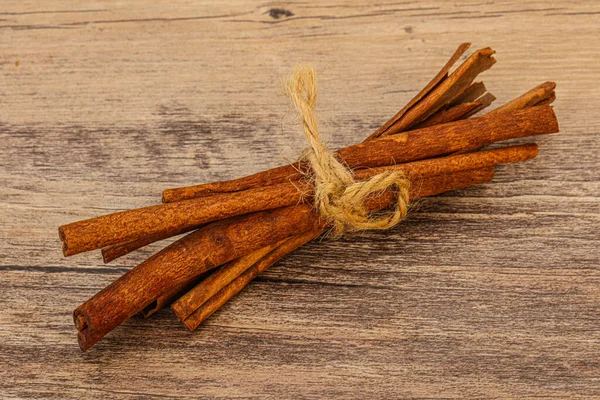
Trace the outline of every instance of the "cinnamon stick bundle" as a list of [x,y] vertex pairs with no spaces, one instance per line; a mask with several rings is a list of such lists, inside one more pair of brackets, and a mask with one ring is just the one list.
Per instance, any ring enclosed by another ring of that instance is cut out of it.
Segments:
[[[137,266],[77,308],[73,313],[80,346],[84,351],[138,311],[148,316],[170,303],[177,316],[191,331],[269,266],[293,250],[323,233],[331,224],[311,208],[313,188],[306,178],[311,169],[307,163],[300,162],[229,181],[164,190],[162,205],[121,212],[61,226],[59,232],[65,256],[101,248],[105,263],[147,244],[183,233],[187,234]],[[559,131],[556,117],[549,105],[555,98],[553,82],[542,84],[507,104],[481,117],[469,118],[490,104],[495,98],[476,77],[495,63],[493,50],[486,48],[475,52],[450,74],[450,70],[470,45],[463,44],[429,84],[391,119],[362,143],[339,150],[335,156],[352,169],[356,180],[365,180],[384,171],[403,173],[412,181],[409,198],[413,199],[491,181],[495,165],[528,160],[537,155],[537,145],[523,145],[483,151],[475,151],[494,142]],[[371,211],[384,209],[395,202],[396,192],[389,189],[367,198],[366,204]]]

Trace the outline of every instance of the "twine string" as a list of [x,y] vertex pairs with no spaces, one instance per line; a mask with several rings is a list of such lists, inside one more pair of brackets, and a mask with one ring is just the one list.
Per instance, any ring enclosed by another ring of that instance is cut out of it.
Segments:
[[[317,96],[316,74],[312,66],[300,65],[295,67],[286,85],[286,93],[298,112],[309,147],[303,154],[313,170],[310,176],[314,186],[314,205],[322,217],[327,219],[333,227],[334,235],[339,236],[346,232],[365,230],[384,230],[393,227],[406,217],[408,207],[410,182],[403,173],[396,171],[389,171],[378,174],[365,181],[355,181],[352,172],[336,159],[333,153],[329,151],[319,134],[315,111]],[[396,191],[397,199],[392,210],[375,214],[370,213],[366,204],[368,198],[381,193],[387,190]]]

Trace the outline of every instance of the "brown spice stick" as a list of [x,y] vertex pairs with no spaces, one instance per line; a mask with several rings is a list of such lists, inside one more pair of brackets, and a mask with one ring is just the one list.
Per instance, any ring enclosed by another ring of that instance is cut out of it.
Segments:
[[543,105],[550,104],[555,98],[554,90],[556,86],[556,82],[546,82],[539,85],[515,99],[497,108],[489,113],[487,114],[493,114],[513,110],[521,109],[539,105]]
[[133,251],[146,246],[157,241],[163,240],[180,234],[186,233],[198,228],[197,226],[189,226],[179,230],[172,230],[153,235],[143,235],[133,240],[122,242],[103,248],[102,251],[103,262],[108,263]]
[[[424,159],[467,149],[476,146],[484,146],[493,142],[533,135],[558,132],[558,125],[555,116],[550,106],[543,106],[496,114],[492,117],[484,116],[407,132],[370,141],[345,148],[338,152],[338,156],[350,167],[375,167]],[[184,201],[125,211],[73,223],[59,228],[59,235],[63,243],[63,253],[67,256],[146,236],[161,235],[171,232],[179,232],[185,228],[195,226],[220,218],[226,218],[242,213],[234,208],[243,201],[244,192],[233,192],[226,194],[217,195],[219,201],[210,211],[206,210],[208,198],[197,198]],[[267,192],[274,207],[278,207],[278,193],[273,189]],[[288,179],[302,177],[292,166],[288,166]],[[244,213],[258,210],[244,209]],[[229,201],[227,207],[220,204]]]
[[[178,317],[191,332],[195,329],[209,316],[217,310],[232,297],[243,289],[250,281],[288,253],[319,235],[322,231],[316,230],[294,238],[278,248],[253,265],[207,300],[199,305],[191,314],[187,314],[188,308],[181,314],[178,307],[171,307]],[[415,198],[433,195],[448,191],[491,181],[494,174],[494,167],[489,167],[481,169],[457,172],[453,174],[439,176],[423,179],[418,193],[412,192],[410,196]]]

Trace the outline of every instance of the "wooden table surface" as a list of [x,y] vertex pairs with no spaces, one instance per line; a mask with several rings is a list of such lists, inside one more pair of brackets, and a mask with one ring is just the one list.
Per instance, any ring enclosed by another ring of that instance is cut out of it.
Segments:
[[[0,398],[299,398],[600,398],[600,85],[600,3],[592,1],[381,2],[271,2],[149,1],[107,2],[3,0],[0,11]],[[440,68],[461,41],[496,48],[498,63],[481,77],[501,103],[548,79],[558,82],[556,107],[561,134],[537,138],[541,155],[529,163],[499,167],[493,183],[428,199],[400,226],[388,232],[369,233],[307,245],[272,268],[190,335],[167,309],[147,321],[134,316],[87,353],[79,351],[71,315],[74,308],[161,247],[160,243],[104,266],[98,252],[63,259],[57,234],[58,225],[123,209],[156,204],[164,188],[242,176],[293,160],[305,145],[279,81],[297,62],[311,62],[320,78],[319,120],[333,148],[361,140],[403,106]]]

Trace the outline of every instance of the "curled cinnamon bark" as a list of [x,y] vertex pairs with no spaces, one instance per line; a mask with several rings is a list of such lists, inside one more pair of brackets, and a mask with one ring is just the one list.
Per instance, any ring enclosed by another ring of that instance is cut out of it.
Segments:
[[555,93],[556,83],[552,82],[546,82],[539,85],[515,99],[501,106],[490,112],[492,114],[501,113],[507,111],[521,109],[541,105],[546,105],[552,103],[555,99]]

